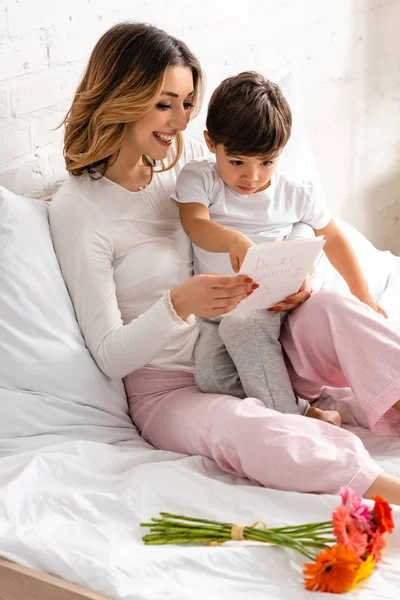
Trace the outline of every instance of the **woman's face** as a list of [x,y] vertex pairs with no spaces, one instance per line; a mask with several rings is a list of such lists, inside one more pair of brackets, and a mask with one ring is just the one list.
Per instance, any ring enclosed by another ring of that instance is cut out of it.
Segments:
[[129,126],[124,142],[125,150],[131,147],[134,153],[148,156],[156,160],[166,159],[170,147],[177,133],[186,128],[193,108],[192,101],[194,90],[193,77],[191,69],[187,67],[172,67],[167,69],[163,89],[154,107],[140,119]]

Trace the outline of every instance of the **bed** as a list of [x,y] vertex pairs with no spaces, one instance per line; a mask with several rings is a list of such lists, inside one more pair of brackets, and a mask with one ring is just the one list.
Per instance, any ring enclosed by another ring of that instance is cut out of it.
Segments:
[[[232,543],[219,547],[145,546],[140,539],[144,532],[138,525],[163,511],[247,523],[263,518],[269,525],[291,524],[328,519],[338,501],[337,497],[291,493],[261,488],[246,480],[223,472],[211,460],[155,450],[143,440],[129,418],[122,381],[111,381],[99,371],[85,346],[51,243],[46,202],[20,197],[0,187],[0,600],[99,600],[109,598],[116,600],[228,600],[277,598],[287,600],[313,597],[302,589],[302,556],[280,548]],[[359,257],[374,296],[389,313],[391,325],[400,332],[400,258],[378,251],[353,227],[340,223]],[[376,437],[363,427],[362,415],[353,414],[350,390],[325,389],[320,402],[327,407],[340,408],[347,426],[359,435],[370,452],[387,471],[400,476],[400,438]],[[388,539],[388,548],[375,574],[360,588],[345,597],[367,599],[397,599],[400,586],[400,508],[393,509],[397,528]],[[294,120],[292,135],[281,161],[283,169],[288,175],[319,179],[295,95],[294,81],[290,76],[279,83],[291,102]],[[346,293],[346,285],[323,258],[318,265],[315,285],[330,285]]]
[[[86,598],[110,598],[123,600],[261,598],[300,599],[307,596],[301,584],[302,556],[278,548],[229,544],[223,547],[146,547],[140,540],[144,533],[139,524],[162,511],[250,523],[259,518],[273,525],[326,519],[338,501],[334,496],[304,495],[260,488],[241,478],[224,473],[211,460],[154,450],[141,438],[129,418],[122,382],[108,380],[97,368],[84,345],[52,247],[45,202],[21,198],[2,188],[0,192],[0,284],[0,457],[0,596],[3,600],[37,598],[75,600]],[[399,328],[400,259],[375,249],[358,231],[341,223],[361,260],[374,294],[389,313],[393,327]],[[346,425],[358,434],[374,457],[388,472],[400,474],[400,438],[374,437],[350,409],[350,390],[325,390],[322,401],[339,407],[346,416]],[[348,598],[397,598],[400,585],[400,509],[394,508],[397,530],[390,537],[384,560],[362,590],[347,594]],[[317,268],[317,282],[345,289],[344,283],[323,260]]]

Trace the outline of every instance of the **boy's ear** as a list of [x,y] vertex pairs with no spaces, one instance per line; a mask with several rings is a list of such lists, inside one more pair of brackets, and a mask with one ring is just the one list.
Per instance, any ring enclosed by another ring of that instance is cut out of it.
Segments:
[[205,139],[206,144],[209,150],[213,153],[215,153],[215,145],[211,139],[207,130],[204,130],[203,134]]

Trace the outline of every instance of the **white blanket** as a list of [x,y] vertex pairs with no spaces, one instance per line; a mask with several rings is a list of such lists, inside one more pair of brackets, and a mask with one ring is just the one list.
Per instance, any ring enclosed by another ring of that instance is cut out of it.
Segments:
[[[90,442],[72,442],[51,447],[41,452],[11,456],[2,460],[0,480],[0,554],[14,561],[49,572],[116,598],[128,600],[226,600],[278,598],[288,600],[313,597],[303,590],[301,570],[305,559],[294,552],[274,547],[247,546],[234,543],[221,547],[144,546],[140,540],[144,532],[138,525],[163,510],[180,514],[247,523],[262,519],[272,526],[329,519],[333,506],[338,504],[338,497],[309,495],[269,490],[251,485],[248,481],[224,473],[210,460],[153,450],[137,437],[124,448]],[[345,597],[365,600],[374,598],[397,599],[400,587],[400,507],[393,511],[397,528],[388,538],[388,547],[377,570],[364,586]],[[377,438],[367,431],[360,432],[367,446],[385,468],[400,475],[400,439]]]

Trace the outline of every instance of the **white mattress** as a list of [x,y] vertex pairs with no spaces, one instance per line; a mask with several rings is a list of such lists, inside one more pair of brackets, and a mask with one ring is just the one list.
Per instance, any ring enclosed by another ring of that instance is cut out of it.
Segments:
[[[221,547],[185,547],[171,546],[147,547],[142,544],[139,523],[163,511],[248,523],[262,519],[272,526],[328,519],[337,497],[299,494],[262,489],[245,480],[224,473],[210,460],[153,450],[132,428],[131,439],[120,444],[110,445],[92,441],[72,441],[5,457],[0,461],[0,555],[16,562],[60,576],[118,599],[135,600],[220,600],[280,598],[289,600],[316,597],[303,590],[301,572],[304,557],[278,548],[232,544]],[[400,587],[400,508],[394,508],[397,529],[388,539],[388,547],[377,570],[364,586],[345,596],[349,598],[374,599],[398,599]],[[332,393],[326,390],[326,403],[343,403],[353,428],[379,463],[388,471],[400,475],[400,438],[378,437],[357,425],[357,415],[352,414],[348,404],[349,390]],[[391,315],[395,327],[400,321],[399,299],[400,259],[393,259],[391,273],[381,302]]]

